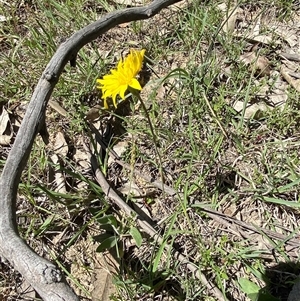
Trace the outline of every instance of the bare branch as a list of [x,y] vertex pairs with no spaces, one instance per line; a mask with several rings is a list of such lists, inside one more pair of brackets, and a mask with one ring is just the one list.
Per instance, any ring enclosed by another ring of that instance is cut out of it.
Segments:
[[45,115],[46,106],[56,84],[67,62],[73,60],[79,50],[85,45],[118,24],[149,18],[157,14],[160,10],[181,0],[156,0],[145,6],[126,9],[107,14],[99,20],[78,31],[60,46],[46,67],[38,83],[32,96],[22,123],[17,135],[2,172],[0,180],[0,194],[1,198],[0,207],[0,255],[8,260],[24,277],[45,301],[53,301],[64,300],[75,301],[79,299],[72,291],[63,279],[61,272],[57,269],[55,265],[39,256],[19,237],[16,222],[16,196],[21,174],[26,164],[35,138],[42,126]]

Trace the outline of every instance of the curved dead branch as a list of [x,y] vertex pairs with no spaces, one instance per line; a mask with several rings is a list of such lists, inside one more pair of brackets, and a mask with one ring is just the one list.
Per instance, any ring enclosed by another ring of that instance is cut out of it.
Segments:
[[0,256],[8,260],[24,277],[45,301],[56,301],[61,300],[75,301],[79,299],[67,284],[58,268],[53,264],[47,260],[39,256],[19,237],[16,222],[16,197],[21,174],[27,162],[35,137],[42,127],[45,115],[46,106],[56,84],[67,62],[73,60],[79,50],[85,45],[118,24],[149,18],[153,16],[162,9],[182,0],[156,0],[148,5],[141,7],[130,8],[107,14],[99,20],[78,31],[62,44],[60,46],[46,67],[36,87],[32,96],[25,115],[1,175],[0,182]]

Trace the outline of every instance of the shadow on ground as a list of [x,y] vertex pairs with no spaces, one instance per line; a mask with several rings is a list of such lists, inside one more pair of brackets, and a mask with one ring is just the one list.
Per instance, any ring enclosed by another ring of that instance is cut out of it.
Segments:
[[[278,300],[282,301],[286,301],[290,300],[289,295],[300,273],[300,263],[290,262],[287,263],[281,262],[276,265],[272,267],[267,269],[264,276],[266,284],[266,286],[260,290],[259,295],[257,301],[274,301]],[[299,294],[298,299],[299,301]]]

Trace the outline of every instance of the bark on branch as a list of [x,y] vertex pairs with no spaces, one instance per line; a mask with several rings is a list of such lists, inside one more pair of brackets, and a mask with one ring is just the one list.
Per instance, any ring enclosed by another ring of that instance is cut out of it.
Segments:
[[47,260],[39,256],[19,237],[16,222],[16,197],[21,174],[26,164],[35,138],[43,123],[46,108],[48,101],[59,78],[67,62],[73,59],[79,50],[85,45],[118,24],[149,18],[157,14],[160,10],[182,0],[156,0],[148,5],[141,7],[135,7],[113,12],[106,15],[97,21],[76,32],[60,46],[46,67],[38,83],[32,96],[23,120],[2,172],[0,182],[0,256],[8,260],[25,278],[45,301],[75,301],[79,299],[67,284],[59,269],[53,264]]

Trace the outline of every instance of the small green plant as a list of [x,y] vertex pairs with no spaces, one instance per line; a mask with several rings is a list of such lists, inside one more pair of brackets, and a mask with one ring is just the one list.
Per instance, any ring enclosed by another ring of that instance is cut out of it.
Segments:
[[97,217],[97,221],[100,225],[100,229],[105,231],[105,232],[94,237],[95,241],[100,242],[100,244],[97,248],[97,252],[102,252],[110,249],[116,246],[117,244],[122,242],[123,238],[129,235],[133,238],[138,248],[142,245],[142,241],[143,239],[141,234],[139,230],[133,225],[124,225],[117,222],[116,218],[112,215],[105,215],[102,217]]

